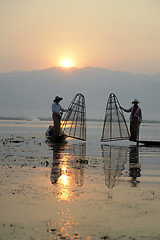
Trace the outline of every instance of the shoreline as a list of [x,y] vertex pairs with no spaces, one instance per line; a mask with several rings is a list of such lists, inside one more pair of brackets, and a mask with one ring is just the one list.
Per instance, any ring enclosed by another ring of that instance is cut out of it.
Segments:
[[[13,120],[18,121],[29,121],[27,122],[34,121],[52,121],[52,119],[51,118],[35,117],[31,118],[29,117],[30,118],[24,117],[0,117],[0,120],[5,120],[10,121],[8,120],[15,121]],[[86,119],[86,122],[104,122],[104,119],[95,119],[90,118]],[[160,120],[144,120],[143,119],[142,124],[145,123],[160,123]],[[129,123],[129,120],[126,120],[127,123]]]

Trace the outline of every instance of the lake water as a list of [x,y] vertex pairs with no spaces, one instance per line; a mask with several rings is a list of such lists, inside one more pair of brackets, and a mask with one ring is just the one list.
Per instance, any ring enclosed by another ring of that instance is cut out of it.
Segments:
[[[25,239],[130,239],[131,236],[135,239],[151,239],[158,239],[160,233],[154,227],[147,232],[151,222],[151,215],[149,215],[149,220],[146,225],[136,223],[138,214],[143,215],[143,203],[141,203],[141,208],[133,202],[129,208],[128,202],[134,191],[138,195],[141,191],[141,200],[149,201],[148,199],[155,197],[155,190],[152,193],[152,189],[158,189],[160,185],[160,147],[146,147],[142,145],[136,146],[136,144],[128,141],[123,141],[104,143],[100,142],[102,132],[103,122],[87,122],[87,140],[85,142],[69,138],[64,144],[50,144],[46,142],[45,133],[48,126],[52,122],[46,121],[0,120],[0,149],[1,155],[0,166],[7,172],[9,168],[16,169],[17,175],[21,171],[19,178],[23,182],[26,177],[26,172],[22,173],[21,169],[32,169],[41,174],[40,180],[35,180],[36,189],[32,184],[34,198],[37,197],[40,205],[38,210],[35,205],[33,212],[37,213],[37,217],[34,222],[40,221],[41,230],[41,236],[37,233],[38,227],[32,232],[29,226],[30,218],[26,228],[32,237]],[[160,123],[142,123],[140,131],[140,140],[160,140]],[[135,229],[128,231],[130,215],[132,216]],[[55,203],[48,208],[43,204],[50,199]],[[132,213],[118,209],[118,205],[123,209],[133,209]],[[12,184],[17,184],[16,176],[12,176]],[[1,175],[2,191],[6,186]],[[15,231],[13,236],[20,236],[20,230]],[[25,195],[23,189],[23,200],[20,204],[25,204]],[[4,222],[9,222],[7,215],[4,214]],[[54,217],[49,215],[54,209]],[[18,218],[15,224],[21,224]],[[8,236],[3,227],[3,234]],[[41,225],[44,220],[46,228]],[[159,192],[156,199],[160,200]],[[40,184],[43,189],[39,192]],[[121,218],[123,226],[119,223]],[[38,214],[43,211],[43,215]],[[23,188],[26,188],[25,183]]]

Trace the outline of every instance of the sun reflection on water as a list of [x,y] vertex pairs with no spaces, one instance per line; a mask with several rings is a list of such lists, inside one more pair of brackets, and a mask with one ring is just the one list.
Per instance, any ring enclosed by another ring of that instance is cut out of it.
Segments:
[[65,187],[67,185],[68,181],[68,176],[64,174],[60,177],[60,183],[64,185]]
[[[71,177],[69,171],[69,170],[63,161],[63,164],[61,168],[61,175],[58,182],[60,190],[59,199],[60,200],[68,200],[68,201],[70,200],[71,188]],[[64,160],[65,159],[66,161],[66,158],[62,159]]]
[[64,150],[64,146],[62,149],[61,145],[52,145],[53,149],[53,161],[52,165],[50,178],[51,182],[54,186],[53,191],[54,197],[59,201],[63,200],[68,201],[73,201],[73,196],[77,196],[77,192],[79,188],[79,187],[83,186],[84,176],[84,165],[85,163],[80,159],[84,158],[86,151],[85,144],[76,145],[74,144],[70,150],[69,148],[70,154],[66,154],[63,150]]
[[78,231],[79,224],[75,217],[71,215],[70,210],[69,208],[61,208],[59,213],[59,219],[53,223],[50,220],[47,225],[48,229],[48,233],[56,237],[53,239],[80,239],[80,237]]
[[61,121],[61,122],[62,129],[64,125],[66,129],[70,128],[72,124],[72,122],[70,121]]

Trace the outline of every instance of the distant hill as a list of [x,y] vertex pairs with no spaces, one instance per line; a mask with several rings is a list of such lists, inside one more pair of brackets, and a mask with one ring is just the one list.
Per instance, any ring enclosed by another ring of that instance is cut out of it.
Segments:
[[103,119],[108,98],[110,93],[115,93],[121,105],[126,108],[129,108],[133,99],[138,97],[143,113],[144,119],[153,120],[160,120],[159,94],[160,88],[160,74],[154,75],[153,76],[141,74],[134,74],[98,68],[75,68],[67,69],[55,67],[39,71],[35,71],[22,72],[18,71],[9,73],[0,73],[0,117],[34,117],[47,118],[51,116],[51,104],[55,96],[58,95],[64,98],[60,104],[66,109],[77,92],[81,92],[85,97],[87,110],[87,118]]

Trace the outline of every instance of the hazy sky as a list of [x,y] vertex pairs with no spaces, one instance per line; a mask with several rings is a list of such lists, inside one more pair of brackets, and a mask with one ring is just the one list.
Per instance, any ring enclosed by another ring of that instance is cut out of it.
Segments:
[[0,72],[8,72],[16,70],[22,70],[43,69],[54,66],[60,66],[63,59],[69,58],[75,67],[84,67],[88,66],[95,67],[107,68],[111,70],[118,70],[135,73],[144,73],[155,74],[160,72],[160,0],[70,0],[0,0]]

